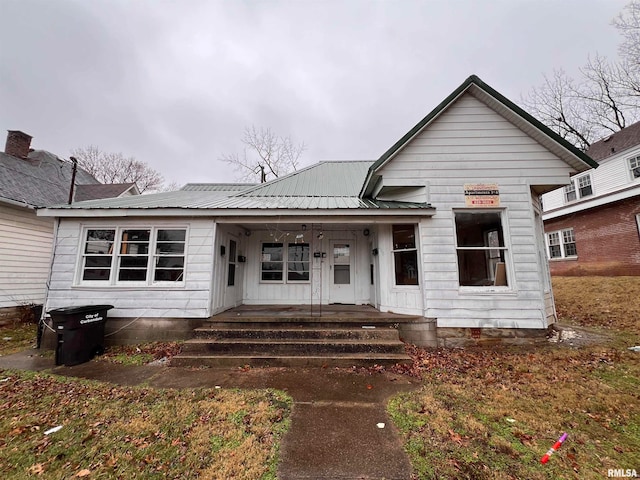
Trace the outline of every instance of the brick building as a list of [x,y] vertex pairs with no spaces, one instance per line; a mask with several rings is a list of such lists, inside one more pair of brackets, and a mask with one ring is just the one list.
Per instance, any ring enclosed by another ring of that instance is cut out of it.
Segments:
[[628,127],[593,144],[586,153],[600,164],[599,168],[571,176],[569,185],[542,195],[545,237],[552,275],[578,276],[583,275],[640,275],[640,122]]

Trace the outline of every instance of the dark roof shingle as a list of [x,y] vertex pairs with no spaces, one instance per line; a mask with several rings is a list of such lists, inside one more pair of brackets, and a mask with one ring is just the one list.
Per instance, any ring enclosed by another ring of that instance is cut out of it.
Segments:
[[586,152],[590,157],[597,161],[605,159],[629,148],[640,145],[640,121],[627,127],[592,144]]

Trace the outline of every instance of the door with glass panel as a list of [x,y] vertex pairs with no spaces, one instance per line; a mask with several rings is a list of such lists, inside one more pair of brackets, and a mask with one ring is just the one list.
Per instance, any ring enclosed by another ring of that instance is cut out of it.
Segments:
[[329,256],[329,303],[338,303],[351,304],[355,303],[355,294],[354,249],[355,245],[352,240],[331,240]]

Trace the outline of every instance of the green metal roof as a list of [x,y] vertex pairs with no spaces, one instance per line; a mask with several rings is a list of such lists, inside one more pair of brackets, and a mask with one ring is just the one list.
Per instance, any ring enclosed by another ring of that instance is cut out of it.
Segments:
[[319,163],[263,184],[258,185],[239,194],[243,196],[292,196],[315,197],[341,197],[358,196],[372,161],[334,161]]
[[515,115],[532,126],[558,145],[570,155],[584,163],[586,167],[597,168],[598,164],[586,154],[563,138],[484,82],[475,75],[471,75],[455,90],[390,148],[375,162],[371,166],[361,190],[360,195],[364,195],[368,190],[369,185],[375,172],[400,150],[424,128],[462,94],[473,86],[478,88]]
[[428,203],[415,202],[383,201],[359,198],[358,194],[372,161],[345,161],[343,162],[323,162],[260,185],[240,184],[189,184],[178,191],[118,198],[87,201],[53,207],[51,210],[131,209],[228,210],[250,211],[261,210],[346,210],[359,209],[363,210],[418,209],[433,209]]

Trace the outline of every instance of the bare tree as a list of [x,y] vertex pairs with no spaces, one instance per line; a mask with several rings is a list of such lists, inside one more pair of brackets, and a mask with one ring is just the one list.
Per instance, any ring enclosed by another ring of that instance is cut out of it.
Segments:
[[160,190],[163,186],[163,176],[158,172],[150,167],[147,163],[137,160],[133,157],[126,157],[121,153],[110,153],[101,151],[98,147],[91,145],[87,147],[74,149],[71,153],[78,160],[79,166],[91,174],[99,181],[106,184],[115,183],[136,183],[139,190],[142,193],[148,190]]
[[578,147],[586,150],[590,144],[599,139],[617,131],[640,119],[640,0],[632,0],[612,23],[624,37],[619,50],[619,58],[611,61],[599,55],[588,58],[587,62],[579,71],[578,79],[574,80],[561,70],[554,71],[551,77],[545,75],[543,84],[531,90],[522,100],[525,107],[535,116],[557,133]]
[[295,144],[290,137],[281,137],[277,135],[269,128],[251,126],[245,128],[241,141],[245,145],[242,154],[235,153],[223,155],[220,159],[234,167],[239,181],[253,181],[259,173],[261,182],[266,181],[269,176],[277,177],[296,170],[300,164],[300,158],[306,147],[305,143]]

